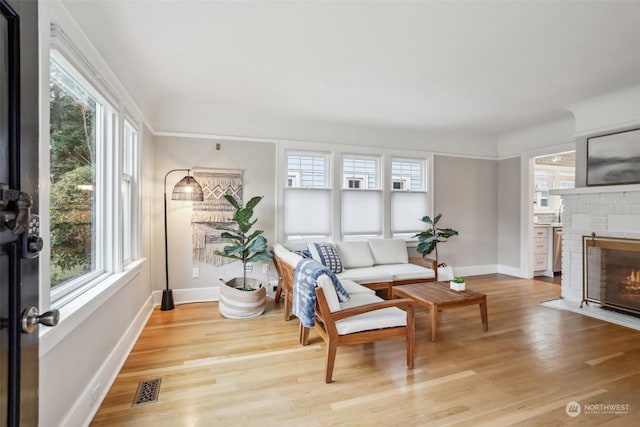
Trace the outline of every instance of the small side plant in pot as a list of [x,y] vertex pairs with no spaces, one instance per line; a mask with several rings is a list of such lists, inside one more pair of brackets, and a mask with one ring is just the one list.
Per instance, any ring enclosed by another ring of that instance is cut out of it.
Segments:
[[[435,251],[435,256],[436,266],[440,267],[438,256],[438,243],[445,243],[450,237],[458,235],[458,231],[450,228],[440,228],[436,226],[442,217],[442,213],[438,213],[432,220],[428,215],[421,218],[421,221],[426,223],[428,227],[426,230],[413,236],[418,238],[419,242],[416,249],[423,257]],[[436,280],[440,280],[438,276]]]
[[236,224],[232,226],[220,226],[216,228],[222,231],[221,237],[229,244],[221,251],[215,251],[217,255],[241,261],[244,276],[226,281],[221,281],[219,306],[220,312],[224,317],[236,319],[260,316],[264,311],[266,303],[266,288],[262,286],[259,280],[252,278],[247,278],[246,267],[247,263],[266,260],[270,260],[272,256],[268,249],[267,241],[263,235],[263,230],[252,230],[258,219],[253,219],[254,209],[263,197],[259,196],[254,197],[243,207],[232,195],[224,195],[225,198],[235,209],[232,219]]

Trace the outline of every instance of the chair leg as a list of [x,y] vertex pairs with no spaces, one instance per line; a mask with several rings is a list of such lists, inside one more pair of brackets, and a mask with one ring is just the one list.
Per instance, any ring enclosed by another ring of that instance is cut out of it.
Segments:
[[407,365],[410,369],[414,369],[414,358],[415,336],[414,306],[410,305],[407,309],[407,346],[406,350],[407,354]]
[[332,383],[332,377],[337,349],[337,345],[333,342],[330,339],[327,343],[327,353],[326,368],[325,383]]
[[308,343],[309,332],[309,328],[305,327],[300,321],[299,328],[299,343],[306,346]]
[[284,315],[284,320],[288,322],[291,318],[292,305],[292,301],[290,296],[288,292],[285,292],[285,306],[283,311]]
[[283,289],[282,288],[282,280],[283,279],[279,278],[276,290],[274,299],[276,304],[278,304],[280,301],[280,297],[281,299]]

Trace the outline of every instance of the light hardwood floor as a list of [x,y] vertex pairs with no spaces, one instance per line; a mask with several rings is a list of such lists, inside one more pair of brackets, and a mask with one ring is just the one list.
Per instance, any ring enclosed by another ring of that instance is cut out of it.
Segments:
[[[311,331],[311,344],[305,348],[298,344],[298,321],[282,321],[282,307],[268,304],[265,316],[246,320],[226,320],[219,315],[216,303],[179,304],[173,312],[155,310],[93,421],[91,426],[372,426],[438,426],[443,425],[490,426],[563,426],[567,425],[640,426],[640,332],[570,312],[543,307],[538,303],[559,297],[560,287],[555,284],[496,275],[467,278],[467,288],[488,294],[489,331],[483,333],[478,306],[456,308],[441,312],[437,342],[430,342],[429,318],[425,310],[417,310],[415,370],[408,370],[405,365],[405,345],[403,339],[338,349],[333,384],[324,384],[325,344]],[[139,381],[162,377],[158,402],[144,406],[130,407]],[[623,415],[610,414],[598,404],[630,405]],[[574,418],[567,415],[564,407],[573,400],[581,404],[582,413]]]

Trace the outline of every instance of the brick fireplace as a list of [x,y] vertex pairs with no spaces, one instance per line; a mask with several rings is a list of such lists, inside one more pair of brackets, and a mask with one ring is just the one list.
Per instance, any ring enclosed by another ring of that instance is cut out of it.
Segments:
[[[640,240],[640,185],[624,185],[626,186],[588,187],[552,191],[552,193],[562,197],[563,212],[562,222],[563,230],[562,263],[562,304],[567,308],[578,310],[584,298],[585,263],[595,273],[602,274],[602,259],[584,257],[583,252],[583,245],[593,234],[613,240],[626,240],[631,239]],[[626,314],[604,314],[598,302],[583,308],[584,314],[593,315],[603,318],[610,317],[623,318],[622,323],[640,330],[640,318]],[[590,282],[589,297],[599,301],[607,295],[601,295],[600,284],[597,290],[590,288],[597,286]],[[616,252],[604,256],[617,256]],[[636,266],[636,272],[640,266]]]

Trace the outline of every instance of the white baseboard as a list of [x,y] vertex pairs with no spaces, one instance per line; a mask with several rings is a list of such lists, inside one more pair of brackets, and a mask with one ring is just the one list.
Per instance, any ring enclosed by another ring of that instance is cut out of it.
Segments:
[[497,273],[497,265],[476,265],[474,266],[452,266],[453,268],[454,275],[460,277],[464,277],[480,275]]
[[499,274],[503,274],[520,278],[528,278],[523,273],[521,269],[517,267],[508,266],[502,265],[498,265],[497,267],[497,271]]
[[[175,305],[181,304],[198,302],[217,301],[219,300],[219,286],[213,286],[206,288],[176,289],[172,290]],[[162,291],[154,291],[152,297],[154,306],[161,304],[162,298]]]
[[111,353],[107,356],[99,369],[88,384],[65,417],[60,425],[69,426],[89,426],[92,420],[130,353],[153,310],[152,301],[149,297],[132,321],[129,327],[116,346]]

